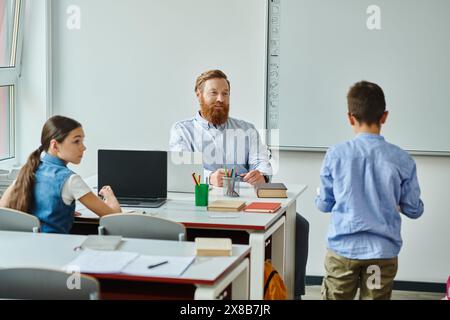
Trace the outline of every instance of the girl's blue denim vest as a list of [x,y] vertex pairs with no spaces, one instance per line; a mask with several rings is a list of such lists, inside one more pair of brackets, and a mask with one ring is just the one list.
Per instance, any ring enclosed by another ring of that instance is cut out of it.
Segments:
[[45,153],[35,174],[34,197],[33,201],[32,212],[41,222],[41,232],[48,233],[56,233],[67,234],[71,230],[74,219],[73,215],[75,210],[75,201],[70,205],[66,205],[62,198],[62,188],[69,177],[75,173],[68,169],[65,162],[58,158]]

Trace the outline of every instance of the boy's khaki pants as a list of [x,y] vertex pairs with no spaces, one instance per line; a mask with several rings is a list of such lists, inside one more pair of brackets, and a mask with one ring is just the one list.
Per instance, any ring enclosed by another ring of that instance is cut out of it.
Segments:
[[326,257],[325,262],[326,275],[324,278],[322,286],[322,296],[324,300],[353,300],[359,287],[360,289],[360,300],[390,300],[393,286],[393,282],[397,272],[398,265],[398,261],[397,257],[390,259],[356,260],[343,257],[329,250]]

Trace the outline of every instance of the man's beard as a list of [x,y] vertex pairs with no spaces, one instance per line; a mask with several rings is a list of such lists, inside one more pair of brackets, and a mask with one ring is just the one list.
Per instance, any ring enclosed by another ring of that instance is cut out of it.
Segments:
[[[229,114],[229,104],[217,103],[217,102],[210,105],[206,104],[203,97],[201,97],[200,100],[201,113],[204,118],[208,121],[214,125],[221,125],[227,122]],[[222,108],[215,108],[216,106],[220,106]]]

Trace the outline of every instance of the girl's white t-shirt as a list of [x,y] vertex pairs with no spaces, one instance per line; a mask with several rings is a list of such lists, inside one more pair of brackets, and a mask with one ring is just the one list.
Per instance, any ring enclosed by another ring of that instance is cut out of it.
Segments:
[[73,173],[66,181],[63,186],[61,194],[63,201],[66,205],[72,205],[73,201],[78,200],[84,196],[92,191],[90,187],[86,183],[79,175]]
[[[79,175],[73,174],[67,179],[62,188],[61,196],[63,201],[66,205],[72,205],[73,201],[78,200],[84,196],[92,191],[90,187],[86,183]],[[12,184],[13,185],[17,182],[14,180]]]

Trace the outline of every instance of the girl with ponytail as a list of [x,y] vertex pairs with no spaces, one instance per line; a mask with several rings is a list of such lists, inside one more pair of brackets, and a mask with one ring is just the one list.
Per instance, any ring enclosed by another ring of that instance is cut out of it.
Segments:
[[121,212],[120,206],[110,186],[103,187],[100,193],[105,200],[100,200],[91,190],[81,177],[67,168],[67,163],[79,164],[86,149],[83,142],[85,136],[81,124],[74,120],[60,116],[56,116],[49,119],[43,127],[41,138],[41,146],[32,153],[21,170],[15,182],[7,190],[0,200],[0,206],[13,209],[34,215],[41,221],[41,231],[49,233],[68,233],[72,227],[75,210],[75,201],[78,200],[89,209],[100,216]]

